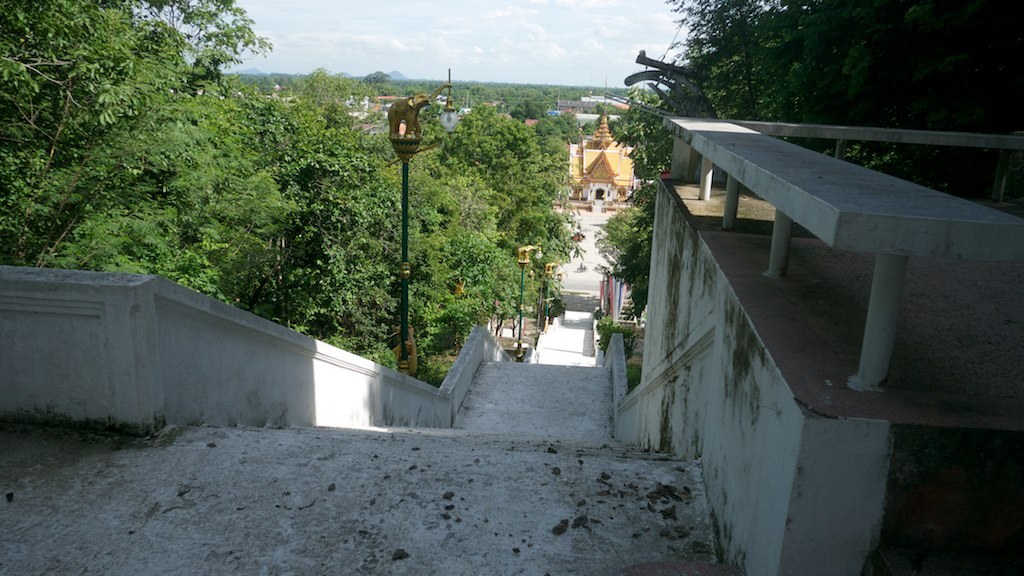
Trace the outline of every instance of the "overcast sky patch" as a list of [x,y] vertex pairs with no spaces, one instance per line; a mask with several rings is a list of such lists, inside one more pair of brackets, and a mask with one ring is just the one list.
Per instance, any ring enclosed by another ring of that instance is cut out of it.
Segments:
[[450,67],[455,80],[621,87],[625,77],[644,68],[634,63],[640,48],[653,57],[661,57],[668,49],[678,27],[670,7],[660,0],[531,0],[526,3],[509,0],[477,0],[471,3],[439,0],[429,3],[404,0],[356,5],[335,0],[235,0],[254,21],[255,32],[270,39],[275,47],[268,56],[251,58],[236,69],[256,68],[262,71],[301,74],[320,68],[359,77],[378,71],[397,71],[411,79],[444,79]]

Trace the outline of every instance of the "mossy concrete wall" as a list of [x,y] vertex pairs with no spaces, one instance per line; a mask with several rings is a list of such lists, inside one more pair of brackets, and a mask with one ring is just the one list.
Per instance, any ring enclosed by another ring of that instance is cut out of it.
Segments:
[[702,461],[706,490],[725,560],[744,567],[748,575],[805,574],[859,574],[877,541],[880,528],[888,461],[888,423],[869,420],[833,420],[810,414],[797,402],[721,270],[694,226],[688,223],[685,207],[664,184],[657,197],[642,382],[618,407],[616,438],[644,447]]

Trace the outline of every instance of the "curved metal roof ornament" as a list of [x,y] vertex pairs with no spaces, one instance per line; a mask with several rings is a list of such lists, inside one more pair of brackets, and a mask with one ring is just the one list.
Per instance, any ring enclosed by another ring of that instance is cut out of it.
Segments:
[[624,81],[625,85],[630,86],[642,82],[648,82],[648,87],[655,92],[672,111],[679,116],[717,118],[714,107],[693,79],[696,75],[691,69],[652,59],[646,56],[645,51],[641,50],[636,60],[637,63],[654,69],[631,74]]

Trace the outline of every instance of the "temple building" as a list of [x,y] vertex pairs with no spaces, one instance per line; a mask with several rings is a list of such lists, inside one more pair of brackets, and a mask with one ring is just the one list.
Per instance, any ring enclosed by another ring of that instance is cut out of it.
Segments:
[[596,210],[603,211],[606,206],[612,207],[617,204],[627,202],[634,185],[633,162],[629,155],[633,148],[615,142],[608,128],[607,116],[602,115],[597,129],[593,136],[583,139],[581,143],[569,145],[571,185],[572,186],[571,199],[589,206]]

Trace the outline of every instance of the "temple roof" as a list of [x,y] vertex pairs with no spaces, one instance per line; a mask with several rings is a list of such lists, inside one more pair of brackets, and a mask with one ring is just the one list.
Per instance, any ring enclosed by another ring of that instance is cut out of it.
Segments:
[[607,116],[602,115],[599,125],[592,137],[588,138],[581,144],[573,144],[569,145],[570,159],[570,174],[575,185],[579,185],[583,182],[604,183],[618,187],[631,187],[633,177],[633,164],[629,154],[631,147],[621,145],[614,141],[608,126]]
[[587,166],[586,173],[591,181],[613,181],[618,174],[617,170],[612,164],[611,159],[608,154],[602,152],[595,157]]
[[587,144],[587,148],[598,149],[605,149],[610,147],[615,144],[614,138],[612,136],[609,129],[606,114],[602,114],[600,118],[599,125],[594,135]]

